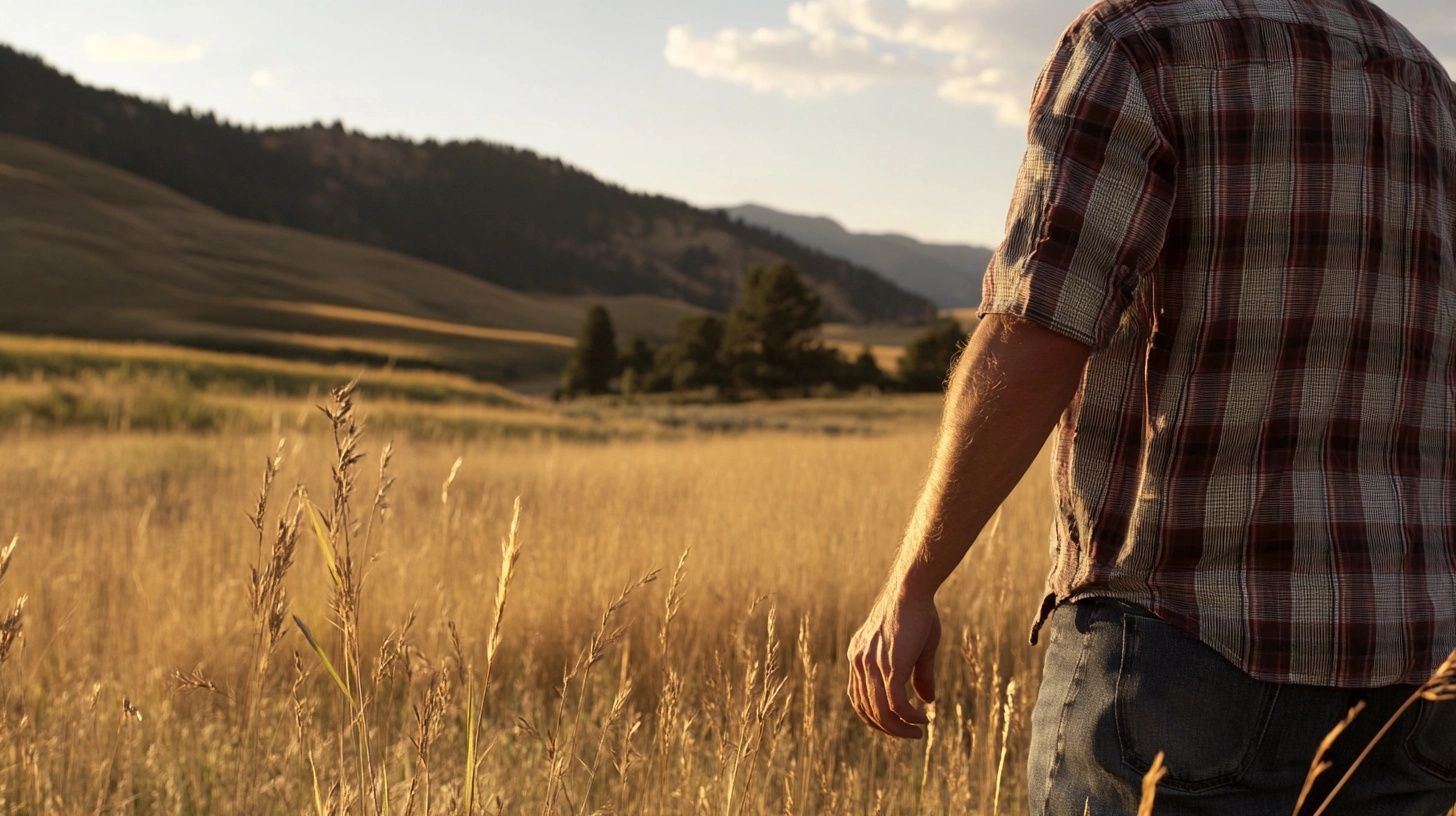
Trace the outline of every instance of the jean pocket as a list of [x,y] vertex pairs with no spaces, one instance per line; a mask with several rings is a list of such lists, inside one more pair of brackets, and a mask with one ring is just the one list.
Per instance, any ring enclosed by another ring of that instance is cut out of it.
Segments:
[[1412,762],[1429,773],[1447,782],[1456,782],[1456,701],[1433,702],[1424,700],[1417,703],[1417,720],[1406,742],[1406,749]]
[[1122,654],[1116,693],[1115,711],[1123,763],[1144,775],[1158,752],[1162,750],[1167,774],[1162,784],[1183,791],[1202,791],[1238,780],[1264,735],[1278,692],[1277,686],[1256,681],[1209,647],[1172,625],[1145,615],[1124,616]]

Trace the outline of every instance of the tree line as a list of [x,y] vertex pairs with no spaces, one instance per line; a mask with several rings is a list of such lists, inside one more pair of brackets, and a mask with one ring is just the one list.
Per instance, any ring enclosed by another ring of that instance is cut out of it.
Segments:
[[817,339],[824,319],[823,299],[803,281],[794,265],[781,263],[749,270],[743,280],[738,300],[726,317],[706,313],[687,316],[677,322],[670,342],[654,347],[639,337],[620,347],[609,311],[599,304],[589,309],[563,373],[558,396],[706,391],[737,395],[788,395],[866,389],[917,391],[941,391],[951,363],[963,344],[966,335],[956,320],[942,320],[908,343],[894,374],[883,371],[868,344],[852,359]]

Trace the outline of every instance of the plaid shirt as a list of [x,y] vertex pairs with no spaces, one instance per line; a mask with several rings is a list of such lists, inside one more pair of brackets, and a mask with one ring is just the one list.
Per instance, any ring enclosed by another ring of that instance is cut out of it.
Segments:
[[1094,347],[1082,383],[1054,438],[1056,508],[1048,603],[1105,596],[1132,601],[1186,630],[1261,680],[1350,687],[1422,682],[1456,644],[1456,169],[1456,92],[1441,65],[1409,32],[1366,0],[1102,0],[1067,30],[1034,89],[1028,147],[1002,243],[986,275],[982,313],[1013,314]]

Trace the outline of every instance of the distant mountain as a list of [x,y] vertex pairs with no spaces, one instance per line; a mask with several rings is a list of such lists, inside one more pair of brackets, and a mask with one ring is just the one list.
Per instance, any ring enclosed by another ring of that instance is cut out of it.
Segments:
[[728,208],[724,212],[747,223],[774,231],[798,242],[872,270],[910,291],[928,298],[942,309],[973,307],[980,303],[982,278],[993,250],[969,245],[924,243],[904,235],[852,233],[830,218],[795,215],[752,204]]
[[365,136],[336,124],[262,130],[225,123],[214,116],[82,85],[34,57],[0,46],[0,130],[43,141],[159,183],[223,213],[380,247],[430,261],[514,290],[567,295],[655,295],[722,312],[733,304],[745,269],[779,261],[793,262],[823,298],[830,318],[851,321],[918,321],[932,313],[932,304],[862,267],[803,246],[787,237],[667,198],[629,192],[561,162],[520,149],[477,141],[440,143]]

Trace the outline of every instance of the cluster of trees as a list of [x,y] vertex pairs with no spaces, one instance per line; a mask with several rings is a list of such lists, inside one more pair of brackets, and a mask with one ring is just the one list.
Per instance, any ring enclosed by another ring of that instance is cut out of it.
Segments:
[[907,345],[895,376],[883,372],[868,345],[852,360],[817,339],[823,319],[823,301],[801,278],[793,265],[784,263],[751,269],[745,276],[738,301],[726,317],[701,313],[680,319],[669,342],[654,348],[638,337],[624,349],[619,347],[609,312],[599,304],[589,309],[564,372],[559,393],[566,397],[598,394],[714,390],[725,393],[779,394],[868,388],[919,391],[939,391],[966,336],[956,320],[941,321]]

